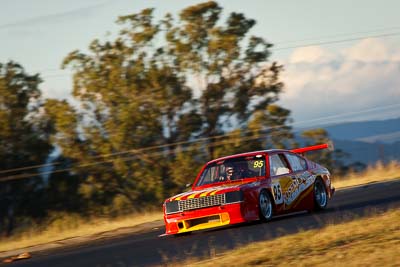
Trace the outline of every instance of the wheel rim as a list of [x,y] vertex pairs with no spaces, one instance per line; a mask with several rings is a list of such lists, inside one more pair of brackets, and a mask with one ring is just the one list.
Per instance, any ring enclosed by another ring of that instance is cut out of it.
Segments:
[[327,195],[324,186],[321,182],[317,182],[315,186],[315,199],[317,203],[320,207],[324,207],[326,205],[327,201]]
[[263,192],[260,196],[260,206],[261,212],[263,216],[265,219],[269,219],[271,217],[272,213],[272,204],[268,196]]

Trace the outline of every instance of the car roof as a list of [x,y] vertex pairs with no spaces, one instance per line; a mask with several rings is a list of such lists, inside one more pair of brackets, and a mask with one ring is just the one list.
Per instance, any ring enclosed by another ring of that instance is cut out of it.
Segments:
[[211,163],[217,162],[225,160],[239,157],[252,156],[260,154],[267,154],[277,152],[290,152],[289,150],[283,149],[267,149],[269,150],[264,150],[248,152],[243,153],[235,154],[214,159],[208,162],[207,165]]

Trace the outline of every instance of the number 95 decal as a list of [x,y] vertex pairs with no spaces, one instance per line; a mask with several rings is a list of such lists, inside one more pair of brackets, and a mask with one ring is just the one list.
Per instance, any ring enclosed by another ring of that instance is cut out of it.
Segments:
[[272,184],[272,190],[275,201],[275,204],[279,204],[283,203],[283,197],[282,190],[281,186],[279,182]]
[[253,166],[255,168],[262,168],[264,166],[264,162],[261,160],[257,161],[254,161]]

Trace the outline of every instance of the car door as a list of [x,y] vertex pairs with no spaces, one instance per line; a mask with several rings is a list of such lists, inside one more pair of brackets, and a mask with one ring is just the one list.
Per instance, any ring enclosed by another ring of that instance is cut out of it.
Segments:
[[291,175],[291,184],[286,188],[285,195],[285,208],[294,211],[307,209],[309,201],[312,196],[312,186],[314,182],[313,178],[310,172],[307,171],[307,163],[305,159],[296,154],[292,153],[284,153],[291,170],[290,177]]

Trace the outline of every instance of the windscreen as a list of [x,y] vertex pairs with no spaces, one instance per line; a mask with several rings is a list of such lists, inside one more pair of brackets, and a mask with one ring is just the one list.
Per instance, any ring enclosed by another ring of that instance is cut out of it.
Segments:
[[225,181],[230,181],[263,176],[265,175],[265,159],[263,155],[255,155],[257,156],[240,157],[223,160],[218,162],[214,162],[210,164],[204,169],[196,186],[201,186],[203,185],[217,183]]

